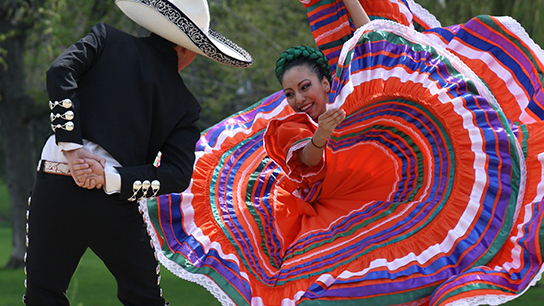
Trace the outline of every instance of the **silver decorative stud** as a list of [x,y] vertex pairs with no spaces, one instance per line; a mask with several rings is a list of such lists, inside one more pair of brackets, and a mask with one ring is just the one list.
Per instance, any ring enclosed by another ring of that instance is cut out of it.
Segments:
[[74,123],[71,121],[69,121],[64,124],[63,125],[59,124],[56,125],[52,124],[51,125],[52,130],[55,131],[60,128],[61,129],[63,129],[67,131],[73,131],[73,130],[75,127]]
[[130,201],[135,201],[138,192],[142,187],[142,182],[138,180],[135,180],[133,184],[133,195],[127,200]]
[[51,113],[50,116],[51,123],[52,122],[57,119],[61,118],[67,120],[73,120],[75,116],[74,112],[70,110],[62,114],[59,113],[55,114]]
[[143,191],[142,198],[143,198],[147,197],[147,193],[151,184],[149,180],[145,180],[142,184],[142,193]]
[[73,130],[75,126],[73,122],[71,121],[69,121],[64,125],[66,130],[69,131],[73,131]]
[[151,198],[155,198],[156,197],[161,185],[159,180],[153,180],[151,183],[151,187],[153,191]]
[[62,107],[67,109],[71,108],[73,104],[71,100],[69,99],[65,99],[60,102],[60,103]]
[[67,109],[71,108],[73,104],[71,100],[69,99],[65,99],[61,101],[54,101],[56,102],[49,101],[49,106],[51,110],[55,107],[59,105],[64,108]]

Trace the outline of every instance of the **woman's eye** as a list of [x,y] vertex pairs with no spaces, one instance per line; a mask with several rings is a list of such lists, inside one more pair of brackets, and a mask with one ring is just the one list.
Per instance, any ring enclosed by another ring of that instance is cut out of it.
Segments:
[[285,93],[286,98],[289,98],[293,96],[293,93]]
[[309,87],[310,87],[311,84],[306,84],[302,86],[301,89],[304,90],[305,90]]

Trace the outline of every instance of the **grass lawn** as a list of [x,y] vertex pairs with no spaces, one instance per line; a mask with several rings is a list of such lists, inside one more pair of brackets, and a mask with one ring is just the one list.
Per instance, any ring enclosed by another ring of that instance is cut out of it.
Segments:
[[[95,254],[89,250],[83,257],[73,278],[68,292],[68,296],[73,306],[116,306],[123,305],[117,300],[116,293],[117,289],[114,279],[105,266]],[[162,267],[161,270],[163,294],[166,300],[170,302],[172,306],[212,306],[220,304],[207,290],[196,284],[180,279]],[[23,270],[10,270],[0,269],[0,306],[23,306],[22,297],[25,291],[24,284],[25,275]],[[6,265],[11,249],[11,231],[9,227],[0,227],[0,266]]]

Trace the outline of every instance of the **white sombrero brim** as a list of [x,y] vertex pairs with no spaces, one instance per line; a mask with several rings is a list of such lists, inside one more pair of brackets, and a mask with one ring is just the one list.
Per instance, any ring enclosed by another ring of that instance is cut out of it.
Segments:
[[[246,51],[222,35],[210,29],[206,33],[201,29],[187,16],[183,12],[168,1],[124,0],[116,0],[117,6],[132,20],[148,30],[176,44],[182,46],[222,64],[235,67],[247,67],[251,65],[253,61],[251,55]],[[155,6],[156,3],[160,3],[160,6]]]

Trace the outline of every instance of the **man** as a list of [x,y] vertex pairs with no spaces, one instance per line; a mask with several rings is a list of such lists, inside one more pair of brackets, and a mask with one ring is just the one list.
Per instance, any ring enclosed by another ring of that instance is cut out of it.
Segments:
[[[65,293],[82,254],[89,248],[98,255],[116,279],[118,286],[118,298],[125,305],[165,305],[159,284],[158,265],[141,217],[136,200],[173,192],[181,192],[188,186],[192,173],[195,144],[200,135],[195,123],[202,108],[183,82],[178,72],[191,63],[198,53],[223,64],[239,67],[247,67],[252,63],[249,54],[225,38],[208,29],[210,19],[206,0],[178,1],[137,1],[117,0],[117,4],[126,15],[153,33],[149,37],[137,38],[102,23],[94,26],[89,34],[71,46],[55,60],[47,73],[47,89],[50,100],[52,132],[43,149],[36,182],[29,205],[26,294],[24,298],[26,305],[70,305]],[[160,151],[160,167],[152,164]]]

